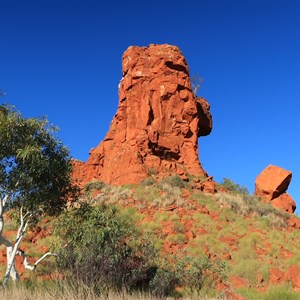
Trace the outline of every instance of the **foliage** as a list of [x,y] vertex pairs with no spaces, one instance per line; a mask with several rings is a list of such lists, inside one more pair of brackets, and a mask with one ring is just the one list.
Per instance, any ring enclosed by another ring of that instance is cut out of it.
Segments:
[[233,182],[232,180],[225,177],[224,179],[223,177],[223,182],[220,184],[223,186],[228,190],[232,192],[240,193],[241,194],[245,195],[249,195],[249,192],[247,188]]
[[225,213],[227,210],[226,217],[229,217],[230,214],[237,218],[239,215],[244,216],[248,216],[251,214],[256,217],[258,217],[259,225],[265,223],[266,227],[272,226],[281,227],[287,227],[287,221],[290,216],[286,213],[279,210],[275,208],[268,203],[261,202],[259,198],[253,197],[249,195],[238,193],[239,194],[220,193],[215,194],[215,198],[219,204],[223,206],[222,212]]
[[155,274],[151,280],[149,284],[149,288],[152,294],[161,298],[171,295],[173,296],[175,293],[175,289],[178,284],[179,284],[179,280],[173,268],[168,263],[164,262],[163,264],[158,267],[155,271]]
[[187,292],[200,294],[213,287],[216,277],[220,278],[223,273],[223,267],[218,263],[212,262],[207,258],[190,258],[187,254],[182,258],[178,258],[174,264],[166,263],[166,259],[159,256],[148,236],[144,236],[137,230],[128,214],[124,217],[119,209],[111,205],[103,205],[94,207],[84,204],[80,208],[74,209],[59,218],[57,233],[61,239],[61,245],[65,245],[59,252],[57,263],[59,270],[66,278],[90,287],[100,294],[112,289],[119,291],[123,289],[131,291],[136,288],[149,289],[149,292],[159,296],[173,295],[177,284],[185,287]]
[[110,288],[118,290],[124,289],[129,290],[141,284],[147,279],[148,271],[153,264],[156,252],[147,237],[143,238],[135,227],[133,222],[128,217],[123,218],[120,212],[115,206],[109,205],[103,205],[94,207],[84,204],[79,208],[69,212],[59,219],[57,235],[61,235],[61,243],[66,246],[61,249],[58,258],[58,268],[69,278],[73,278],[101,292]]
[[156,182],[156,180],[152,177],[148,177],[142,181],[141,184],[147,186],[151,186],[155,184]]
[[175,286],[181,286],[185,293],[191,297],[196,296],[198,300],[201,297],[211,295],[214,289],[217,280],[226,280],[226,273],[225,264],[220,261],[214,261],[205,256],[195,257],[188,255],[183,255],[185,256],[173,258],[176,262],[175,264],[169,263],[165,259],[161,261],[159,266],[153,278],[150,283],[150,286],[152,293],[160,297],[165,296],[174,295]]
[[84,191],[87,196],[90,196],[93,191],[100,190],[106,185],[104,182],[100,181],[93,181],[88,183],[87,183],[84,188]]
[[177,272],[179,276],[181,285],[183,286],[187,294],[191,296],[196,295],[197,297],[204,296],[208,296],[213,291],[218,280],[226,281],[226,267],[223,261],[209,259],[207,256],[197,257],[186,256],[177,262]]
[[168,236],[166,240],[169,242],[174,243],[178,245],[182,245],[187,243],[187,239],[188,239],[185,234],[181,233],[175,233],[177,234],[172,234]]
[[154,176],[158,174],[158,173],[157,169],[150,167],[149,169],[148,167],[147,174],[149,176]]
[[133,194],[131,189],[126,187],[127,186],[109,186],[109,189],[105,192],[108,194],[109,194],[107,203],[118,203],[119,201],[123,201],[124,203],[125,204],[128,200],[128,198],[132,197],[132,193]]
[[202,85],[204,81],[204,80],[200,75],[196,74],[191,77],[191,82],[192,90],[195,96],[197,96],[197,94]]
[[34,118],[25,118],[11,106],[0,105],[0,181],[1,185],[0,192],[1,199],[8,195],[10,199],[10,204],[20,203],[32,211],[38,207],[49,213],[54,213],[61,210],[65,206],[66,201],[75,190],[72,186],[70,177],[71,167],[69,152],[68,150],[55,135],[57,129],[53,126],[44,118],[40,119]]
[[162,184],[166,183],[170,185],[172,187],[184,188],[186,185],[184,181],[177,175],[173,176],[171,176],[163,178],[160,183]]

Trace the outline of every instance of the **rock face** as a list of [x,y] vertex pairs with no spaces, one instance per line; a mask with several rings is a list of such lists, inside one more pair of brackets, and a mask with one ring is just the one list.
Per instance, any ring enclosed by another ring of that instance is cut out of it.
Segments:
[[275,207],[289,213],[293,213],[296,208],[295,202],[290,195],[286,192],[290,183],[292,176],[292,172],[289,171],[274,165],[270,165],[266,168],[257,176],[255,184],[255,195],[261,197],[265,202],[269,202]]
[[290,282],[291,285],[294,291],[299,292],[300,290],[300,267],[296,265],[292,265],[284,272],[277,268],[271,268],[269,272],[269,283],[274,285],[283,283],[284,282]]
[[295,211],[296,207],[296,204],[292,197],[287,193],[283,193],[278,197],[272,200],[271,203],[273,207],[280,209],[286,212],[291,214]]
[[212,118],[209,111],[210,107],[205,99],[196,97],[192,92],[188,66],[184,57],[177,46],[165,45],[151,45],[147,47],[129,47],[122,56],[122,70],[123,76],[119,86],[119,106],[111,124],[110,129],[105,138],[98,146],[90,151],[90,156],[87,162],[74,161],[74,177],[83,183],[96,179],[113,184],[137,183],[149,176],[162,177],[176,174],[184,178],[189,174],[207,176],[198,159],[198,137],[210,134],[212,127]]
[[285,273],[285,277],[286,281],[289,281],[292,285],[293,289],[298,292],[300,291],[300,270],[299,266],[295,265],[291,265],[287,271]]

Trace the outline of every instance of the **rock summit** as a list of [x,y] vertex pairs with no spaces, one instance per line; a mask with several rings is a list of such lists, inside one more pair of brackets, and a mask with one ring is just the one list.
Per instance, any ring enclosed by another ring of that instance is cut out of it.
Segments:
[[138,183],[150,175],[159,178],[177,174],[183,178],[187,178],[187,174],[207,176],[200,163],[198,156],[198,138],[210,134],[212,127],[212,119],[208,102],[203,98],[195,96],[192,90],[188,65],[179,48],[168,44],[158,45],[152,44],[147,47],[130,46],[124,53],[122,59],[122,78],[119,85],[119,105],[110,127],[104,139],[97,147],[92,149],[86,163],[74,159],[74,178],[82,183],[94,180],[101,180],[107,183],[116,184]]

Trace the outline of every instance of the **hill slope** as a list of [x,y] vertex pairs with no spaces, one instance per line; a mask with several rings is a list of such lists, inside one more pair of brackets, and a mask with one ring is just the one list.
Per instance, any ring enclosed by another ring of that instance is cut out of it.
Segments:
[[[239,295],[244,295],[246,299],[255,299],[264,297],[268,299],[278,299],[281,292],[289,293],[296,299],[300,299],[300,253],[299,249],[300,241],[300,230],[295,228],[295,223],[299,222],[298,218],[277,210],[271,206],[249,195],[245,189],[227,180],[222,184],[217,184],[216,193],[210,194],[199,190],[199,184],[207,182],[207,178],[190,178],[190,182],[185,182],[176,176],[172,176],[157,183],[151,176],[140,184],[113,186],[97,182],[93,182],[89,184],[81,200],[96,206],[106,203],[117,205],[125,216],[132,218],[143,232],[153,234],[156,246],[163,256],[172,260],[182,257],[206,257],[213,261],[217,260],[225,263],[225,277],[216,285],[217,293],[226,295],[234,299],[239,299]],[[41,222],[38,238],[33,238],[33,233],[27,238],[26,247],[37,255],[43,251],[51,238],[51,220],[47,219]],[[41,278],[45,278],[48,263],[44,262],[45,269],[41,268],[36,275]],[[25,271],[22,276],[29,276]],[[2,252],[2,260],[6,256]],[[268,298],[273,293],[273,298]]]

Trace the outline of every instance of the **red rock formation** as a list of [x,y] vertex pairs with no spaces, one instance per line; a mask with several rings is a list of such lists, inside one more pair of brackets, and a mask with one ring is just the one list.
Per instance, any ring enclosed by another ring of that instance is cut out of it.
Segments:
[[249,280],[239,277],[234,275],[230,277],[230,281],[233,287],[236,289],[247,287],[251,286],[250,285]]
[[217,192],[216,183],[217,182],[213,181],[213,177],[211,176],[208,177],[204,179],[205,180],[198,178],[194,178],[192,182],[192,187],[193,189],[197,189],[205,193],[208,193],[213,194]]
[[289,171],[274,165],[270,165],[262,171],[262,173],[257,176],[255,184],[255,195],[261,197],[265,202],[269,202],[275,207],[289,213],[293,213],[296,208],[296,204],[290,195],[286,193],[286,189],[287,190],[292,177],[292,172]]
[[285,279],[286,281],[290,281],[294,290],[298,292],[300,291],[300,267],[296,265],[291,265],[287,271],[285,273]]
[[284,169],[273,165],[270,165],[266,168],[257,176],[255,184],[255,195],[260,196],[266,201],[270,201],[275,198],[279,196],[286,191],[291,180],[292,176],[292,172],[288,171]]
[[271,268],[269,271],[269,282],[271,285],[275,285],[278,284],[283,283],[285,279],[284,278],[284,272],[277,268]]
[[300,267],[297,265],[292,265],[284,272],[283,272],[277,268],[271,268],[269,272],[270,273],[269,280],[269,284],[271,285],[278,284],[286,282],[290,282],[294,290],[298,292],[300,291]]
[[209,105],[204,98],[198,98],[192,93],[188,66],[184,57],[178,47],[167,45],[151,45],[147,47],[129,47],[122,56],[122,69],[123,77],[119,86],[119,106],[111,124],[110,129],[105,138],[98,146],[90,151],[90,156],[87,162],[74,161],[74,178],[82,182],[86,182],[96,179],[113,184],[137,183],[149,176],[163,177],[176,174],[185,179],[187,174],[208,176],[202,168],[198,158],[198,138],[209,134],[212,128],[212,119],[209,109]]
[[287,193],[283,193],[278,197],[272,200],[271,203],[273,207],[280,209],[286,212],[291,214],[295,211],[296,207],[296,204],[292,197]]
[[290,228],[295,229],[293,228],[300,229],[300,219],[296,217],[292,217],[288,220],[288,224]]

